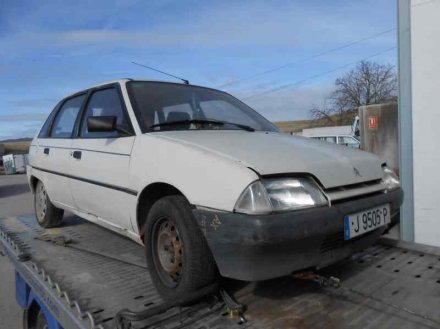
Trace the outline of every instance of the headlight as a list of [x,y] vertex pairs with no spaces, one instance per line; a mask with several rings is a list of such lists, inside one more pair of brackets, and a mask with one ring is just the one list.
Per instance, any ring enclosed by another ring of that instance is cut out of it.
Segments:
[[383,183],[385,184],[386,188],[390,190],[396,188],[400,187],[400,183],[399,179],[392,169],[386,166],[384,166],[383,169],[383,174],[384,172],[383,179]]
[[310,178],[279,178],[275,179],[264,179],[253,183],[248,186],[239,198],[237,202],[234,211],[249,214],[264,214],[279,211],[293,210],[303,208],[327,205],[328,203],[325,197],[315,182]]

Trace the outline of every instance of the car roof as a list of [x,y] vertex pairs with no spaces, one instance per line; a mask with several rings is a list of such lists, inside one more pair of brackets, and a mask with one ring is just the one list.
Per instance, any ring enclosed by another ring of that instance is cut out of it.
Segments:
[[69,94],[62,98],[65,99],[70,98],[76,96],[76,95],[84,93],[91,89],[98,88],[104,86],[119,83],[117,84],[122,84],[128,81],[130,81],[133,79],[126,78],[124,79],[110,80],[94,85],[88,87],[74,92],[74,93]]
[[91,86],[85,89],[86,90],[94,88],[98,88],[106,85],[120,83],[118,84],[122,84],[128,81],[129,81],[133,80],[129,78],[121,78],[123,79],[119,79],[102,82],[98,84]]
[[130,81],[143,82],[154,82],[172,84],[196,87],[209,89],[219,91],[227,94],[227,92],[217,89],[209,87],[191,84],[188,85],[180,82],[162,80],[144,79],[142,79],[120,78],[122,79],[111,80],[99,83],[100,84],[93,85],[87,88],[82,89],[66,96],[62,99],[66,99],[83,93],[91,89],[98,88],[109,85],[114,84],[125,84],[125,83]]

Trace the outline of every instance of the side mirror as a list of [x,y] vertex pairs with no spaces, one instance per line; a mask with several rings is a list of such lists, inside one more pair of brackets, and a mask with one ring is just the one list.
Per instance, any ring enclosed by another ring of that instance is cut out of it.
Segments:
[[110,132],[115,131],[117,130],[116,125],[116,116],[92,116],[87,118],[87,127],[89,132]]

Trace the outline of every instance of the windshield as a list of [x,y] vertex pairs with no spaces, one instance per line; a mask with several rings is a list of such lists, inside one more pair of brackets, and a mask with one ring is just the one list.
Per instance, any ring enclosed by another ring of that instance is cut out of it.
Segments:
[[127,85],[128,93],[143,132],[152,132],[157,131],[206,129],[213,130],[235,130],[258,131],[278,131],[276,127],[259,114],[237,99],[223,92],[207,88],[188,85],[159,82],[129,81]]

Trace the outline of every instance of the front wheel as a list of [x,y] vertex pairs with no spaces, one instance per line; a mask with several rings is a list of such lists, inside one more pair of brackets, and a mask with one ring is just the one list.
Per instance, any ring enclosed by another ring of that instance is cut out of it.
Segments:
[[49,228],[59,226],[62,220],[64,211],[61,209],[55,207],[50,200],[45,188],[44,184],[39,180],[36,185],[34,197],[34,208],[37,221],[39,225],[45,228]]
[[37,317],[37,319],[35,329],[47,329],[49,328],[48,323],[44,314],[40,311]]
[[36,312],[27,313],[30,311],[26,310],[25,310],[23,314],[23,329],[48,329],[49,327],[48,322],[44,314],[41,310],[37,309]]
[[187,294],[210,284],[215,280],[216,268],[214,260],[205,239],[194,218],[189,204],[184,196],[168,196],[158,200],[152,207],[146,219],[144,241],[146,250],[148,267],[154,284],[162,297],[168,300],[179,299]]

